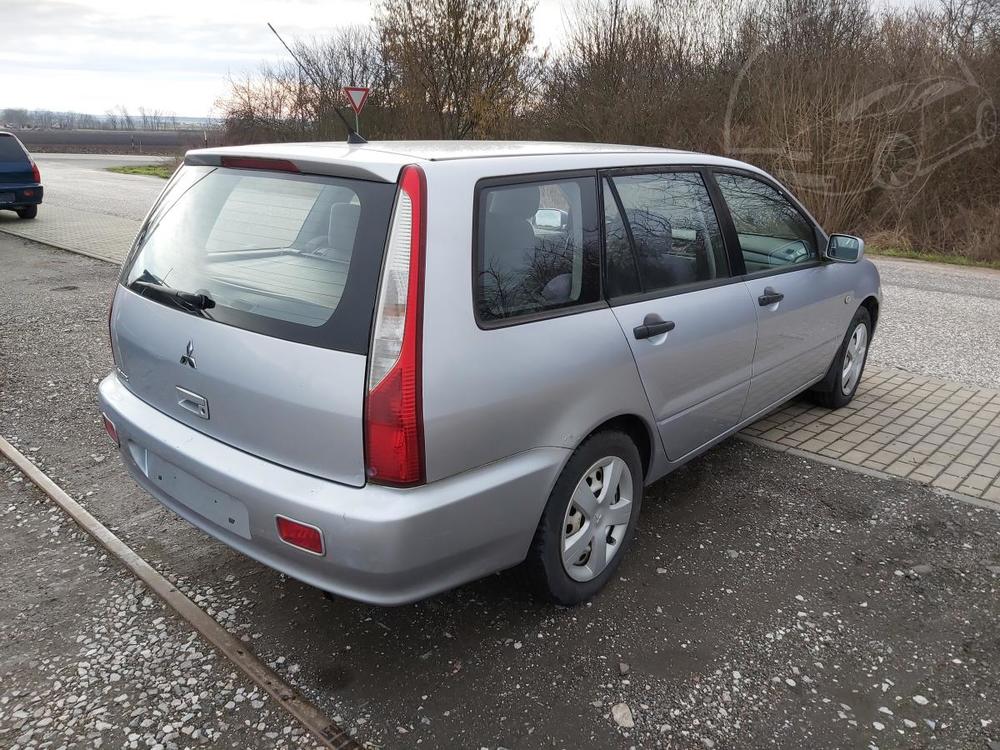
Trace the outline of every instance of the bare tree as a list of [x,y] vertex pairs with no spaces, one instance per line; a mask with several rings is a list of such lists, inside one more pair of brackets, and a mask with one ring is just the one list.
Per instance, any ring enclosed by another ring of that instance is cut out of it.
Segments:
[[[231,81],[229,95],[219,102],[227,141],[343,139],[343,127],[334,112],[345,84],[371,85],[373,92],[361,122],[366,136],[447,138],[522,137],[652,144],[734,155],[783,177],[829,230],[867,232],[876,245],[896,245],[1000,260],[1000,150],[997,146],[997,107],[1000,91],[1000,0],[939,0],[939,7],[904,8],[892,3],[881,10],[865,0],[578,0],[568,12],[565,40],[551,60],[533,46],[531,0],[380,0],[372,26],[339,30],[328,37],[294,44],[308,74],[289,61]],[[497,271],[490,282],[507,301],[515,293]],[[121,109],[109,120],[113,127],[130,127]]]
[[541,61],[534,57],[532,17],[535,6],[523,0],[497,0],[487,3],[474,0],[383,0],[376,19],[392,81],[393,103],[399,114],[403,131],[410,135],[446,138],[464,138],[508,134],[510,123],[529,102],[540,77]]
[[118,118],[119,128],[126,130],[135,130],[135,122],[128,110],[124,105],[119,105],[116,109]]
[[4,109],[0,117],[3,123],[13,127],[22,128],[28,126],[31,122],[29,114],[26,109],[12,109]]
[[346,85],[365,85],[373,88],[373,94],[365,110],[364,128],[367,133],[386,134],[385,102],[389,99],[388,83],[379,40],[370,27],[344,27],[323,41],[297,42],[294,48],[305,69],[301,69],[292,61],[277,65],[264,65],[256,73],[229,80],[229,94],[218,101],[215,107],[222,113],[223,127],[231,142],[249,142],[255,140],[312,139],[343,139],[345,128],[333,109],[344,106],[342,88]]

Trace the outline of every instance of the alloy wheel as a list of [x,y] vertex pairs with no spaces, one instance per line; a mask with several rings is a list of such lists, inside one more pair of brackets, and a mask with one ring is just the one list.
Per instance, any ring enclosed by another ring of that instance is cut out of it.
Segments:
[[849,395],[853,392],[864,366],[868,340],[868,331],[866,325],[859,323],[854,330],[848,342],[844,355],[842,368],[841,387],[844,395]]

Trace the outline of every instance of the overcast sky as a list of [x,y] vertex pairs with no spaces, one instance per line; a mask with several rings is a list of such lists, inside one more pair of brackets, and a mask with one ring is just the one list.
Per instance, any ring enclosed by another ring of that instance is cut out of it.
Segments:
[[[226,91],[225,76],[254,69],[264,59],[279,59],[284,51],[265,25],[269,20],[286,39],[320,36],[333,27],[370,21],[371,4],[360,0],[87,0],[0,0],[0,109],[12,107],[102,114],[121,103],[134,112],[141,106],[187,116],[208,116],[216,99]],[[546,45],[561,34],[563,24],[560,0],[541,0],[535,19],[539,42]]]

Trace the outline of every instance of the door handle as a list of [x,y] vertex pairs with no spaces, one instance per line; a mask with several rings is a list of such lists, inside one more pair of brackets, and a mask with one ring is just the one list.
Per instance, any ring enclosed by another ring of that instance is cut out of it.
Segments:
[[785,296],[771,287],[766,287],[764,290],[762,295],[758,297],[759,306],[767,306],[781,301]]
[[659,335],[671,331],[676,327],[674,321],[663,321],[656,313],[646,314],[642,325],[634,327],[633,331],[634,337],[638,340],[644,339]]

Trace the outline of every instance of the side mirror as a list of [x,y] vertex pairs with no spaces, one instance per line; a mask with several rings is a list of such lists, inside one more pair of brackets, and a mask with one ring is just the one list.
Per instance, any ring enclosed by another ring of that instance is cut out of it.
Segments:
[[824,255],[826,259],[838,262],[851,263],[856,263],[863,257],[864,249],[864,241],[859,237],[843,234],[832,234],[829,239]]

